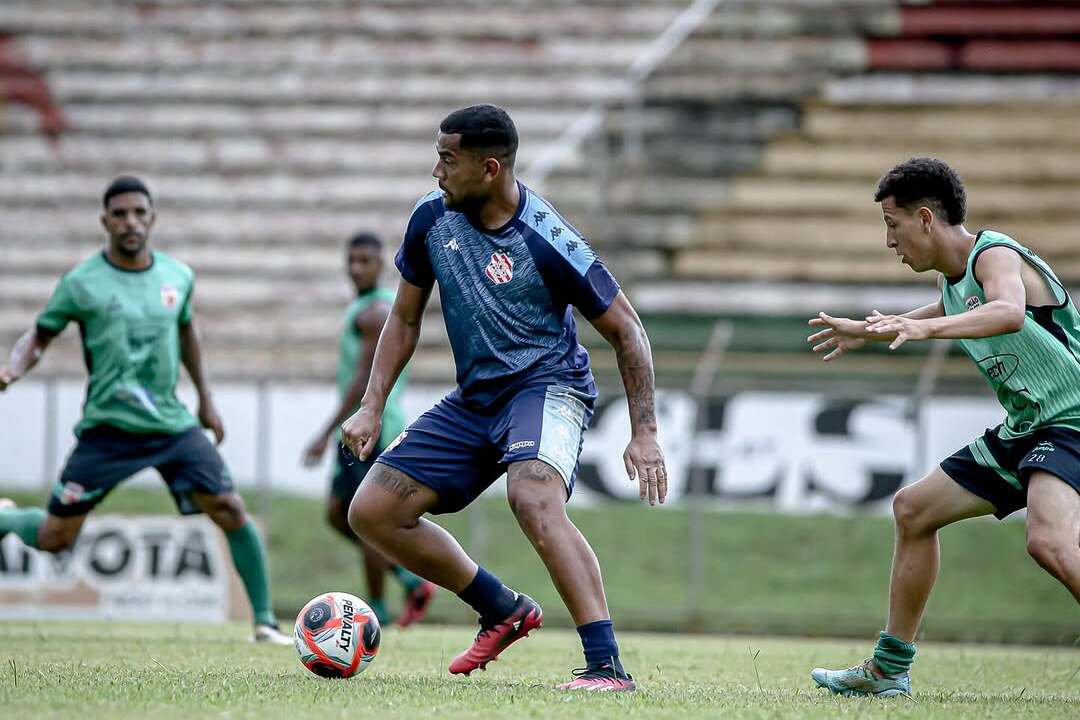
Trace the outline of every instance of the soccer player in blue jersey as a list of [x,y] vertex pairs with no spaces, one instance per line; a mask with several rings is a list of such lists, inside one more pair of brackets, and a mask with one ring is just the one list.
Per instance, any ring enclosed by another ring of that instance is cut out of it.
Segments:
[[641,498],[653,504],[666,498],[667,480],[654,409],[654,377],[650,346],[641,322],[614,278],[576,230],[546,201],[514,178],[517,131],[506,111],[489,104],[456,110],[442,121],[436,139],[437,161],[433,171],[440,188],[421,199],[413,210],[395,263],[403,278],[380,338],[367,388],[359,410],[342,425],[345,444],[362,460],[370,455],[379,441],[382,409],[399,373],[415,350],[425,307],[436,281],[457,370],[458,387],[410,426],[379,457],[352,501],[349,521],[358,534],[402,566],[458,594],[480,615],[480,630],[473,645],[451,661],[449,672],[466,675],[494,660],[508,646],[541,625],[542,609],[530,597],[512,590],[470,558],[452,536],[422,515],[456,512],[468,505],[505,471],[510,508],[545,565],[577,626],[587,665],[559,689],[630,691],[636,686],[621,664],[595,553],[564,511],[573,488],[581,442],[598,396],[586,352],[578,343],[571,306],[576,307],[614,347],[629,403],[632,437],[623,457],[631,481],[638,480]]

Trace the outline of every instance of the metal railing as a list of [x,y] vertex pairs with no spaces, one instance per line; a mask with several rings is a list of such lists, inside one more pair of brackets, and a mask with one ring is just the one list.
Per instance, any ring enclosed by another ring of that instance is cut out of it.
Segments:
[[[598,135],[605,127],[611,107],[621,103],[626,109],[623,124],[623,164],[639,173],[644,165],[643,118],[644,88],[647,81],[653,74],[708,18],[723,0],[694,0],[635,58],[626,72],[627,89],[624,96],[613,101],[595,103],[584,111],[554,140],[542,148],[534,160],[522,174],[534,188],[540,189],[561,163],[573,156],[587,140]],[[596,164],[602,173],[609,161],[605,154]],[[593,178],[600,182],[605,178]]]

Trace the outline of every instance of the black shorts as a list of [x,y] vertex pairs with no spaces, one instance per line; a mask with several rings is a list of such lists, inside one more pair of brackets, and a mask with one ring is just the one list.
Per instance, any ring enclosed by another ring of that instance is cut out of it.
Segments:
[[168,487],[181,514],[187,515],[200,513],[191,496],[193,492],[220,495],[234,491],[232,479],[220,454],[198,427],[175,434],[155,433],[148,434],[132,433],[109,426],[96,426],[83,431],[55,486],[48,508],[50,514],[63,517],[84,515],[104,499],[117,485],[138,472],[150,467],[157,469]]
[[343,444],[339,443],[336,465],[331,483],[331,495],[341,501],[344,510],[347,511],[360,484],[381,453],[381,449],[376,449],[367,460],[361,461],[350,451]]
[[1031,474],[1038,469],[1052,474],[1080,492],[1080,432],[1062,427],[1053,426],[1039,429],[1026,436],[1010,440],[998,438],[999,425],[943,461],[940,466],[947,475],[968,490],[992,503],[999,519],[1027,506],[1027,489]]

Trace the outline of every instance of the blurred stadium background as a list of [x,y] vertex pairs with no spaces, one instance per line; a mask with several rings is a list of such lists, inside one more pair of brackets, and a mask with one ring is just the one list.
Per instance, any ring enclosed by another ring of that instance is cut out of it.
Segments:
[[[995,227],[1042,253],[1071,288],[1080,284],[1080,8],[1072,2],[824,0],[707,1],[665,0],[346,1],[259,0],[4,0],[0,10],[0,345],[4,353],[33,321],[61,274],[101,246],[99,197],[109,177],[125,171],[143,175],[155,193],[159,218],[152,242],[197,270],[197,316],[229,437],[223,451],[267,532],[282,614],[330,585],[362,592],[357,558],[323,523],[320,502],[329,469],[301,470],[300,448],[330,412],[337,336],[349,289],[342,268],[344,239],[356,229],[375,230],[395,249],[413,201],[432,188],[433,133],[443,115],[468,103],[495,102],[508,108],[520,131],[519,176],[551,199],[612,267],[644,319],[654,347],[665,445],[673,476],[672,506],[655,512],[619,501],[633,496],[618,457],[628,432],[613,354],[587,325],[582,330],[605,398],[583,455],[582,487],[572,510],[601,555],[616,621],[642,628],[868,635],[883,622],[891,544],[889,497],[998,418],[1001,412],[967,360],[944,344],[872,350],[827,367],[805,349],[806,319],[820,310],[856,314],[907,310],[934,297],[934,278],[915,276],[886,251],[873,187],[884,170],[914,154],[940,156],[957,168],[969,187],[969,228]],[[1025,556],[1022,523],[987,521],[945,531],[943,575],[925,629],[931,637],[1070,642],[1078,629],[1076,603]],[[32,376],[0,398],[0,488],[28,502],[42,499],[70,447],[84,380],[77,333],[69,329]],[[492,498],[449,522],[473,553],[560,613],[550,582],[526,547],[495,489]],[[454,373],[436,301],[412,367],[411,414],[419,413],[451,385]],[[123,489],[104,507],[119,512],[170,512],[164,493]],[[463,609],[446,600],[434,609],[439,620],[465,620]]]

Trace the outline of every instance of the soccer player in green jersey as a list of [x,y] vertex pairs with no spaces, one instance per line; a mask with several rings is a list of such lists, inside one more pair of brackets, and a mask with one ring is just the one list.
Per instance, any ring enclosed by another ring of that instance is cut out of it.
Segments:
[[[163,253],[151,251],[148,242],[155,216],[151,195],[143,181],[126,175],[113,181],[104,193],[102,223],[109,237],[108,246],[63,276],[34,328],[23,335],[12,350],[8,366],[0,366],[0,392],[32,369],[54,338],[72,321],[79,326],[89,379],[82,417],[75,430],[78,441],[50,498],[47,512],[39,508],[18,508],[9,500],[0,500],[0,538],[12,531],[29,547],[55,553],[73,547],[88,513],[125,479],[147,467],[155,467],[167,484],[181,514],[206,513],[223,531],[254,612],[254,641],[291,646],[292,639],[278,631],[272,609],[264,546],[222,459],[198,425],[210,429],[220,444],[225,430],[210,394],[192,314],[193,271]],[[175,388],[181,363],[187,370],[199,396],[198,421],[176,397]]]
[[936,302],[901,315],[870,314],[862,321],[820,314],[809,323],[822,329],[807,339],[828,362],[874,341],[888,342],[891,350],[909,341],[943,338],[956,340],[992,386],[1007,415],[1003,422],[951,456],[919,481],[900,490],[894,498],[895,536],[888,621],[869,660],[848,670],[814,669],[811,674],[817,684],[840,694],[885,696],[910,693],[909,669],[915,654],[914,640],[939,568],[938,529],[957,521],[993,513],[998,519],[1027,506],[1027,548],[1031,556],[1080,601],[1080,315],[1063,285],[1043,260],[1007,235],[987,229],[974,235],[965,228],[966,193],[958,175],[940,159],[916,157],[893,168],[880,180],[875,197],[883,212],[887,247],[916,272],[936,271],[942,297]]
[[[358,233],[347,244],[346,268],[357,294],[346,310],[339,348],[337,386],[340,399],[334,414],[304,451],[304,464],[309,467],[317,466],[331,440],[339,435],[341,424],[356,411],[364,394],[371,371],[376,345],[394,298],[394,292],[377,286],[383,264],[381,239],[369,233]],[[343,536],[360,547],[363,557],[368,594],[366,599],[382,624],[389,620],[384,595],[384,577],[390,570],[406,590],[404,609],[397,621],[401,627],[406,627],[422,619],[435,592],[434,585],[388,560],[354,533],[348,524],[348,508],[361,482],[380,452],[405,430],[405,415],[400,401],[407,382],[407,373],[402,373],[389,396],[382,415],[382,431],[376,451],[366,461],[361,461],[339,445],[327,506],[328,523]]]

